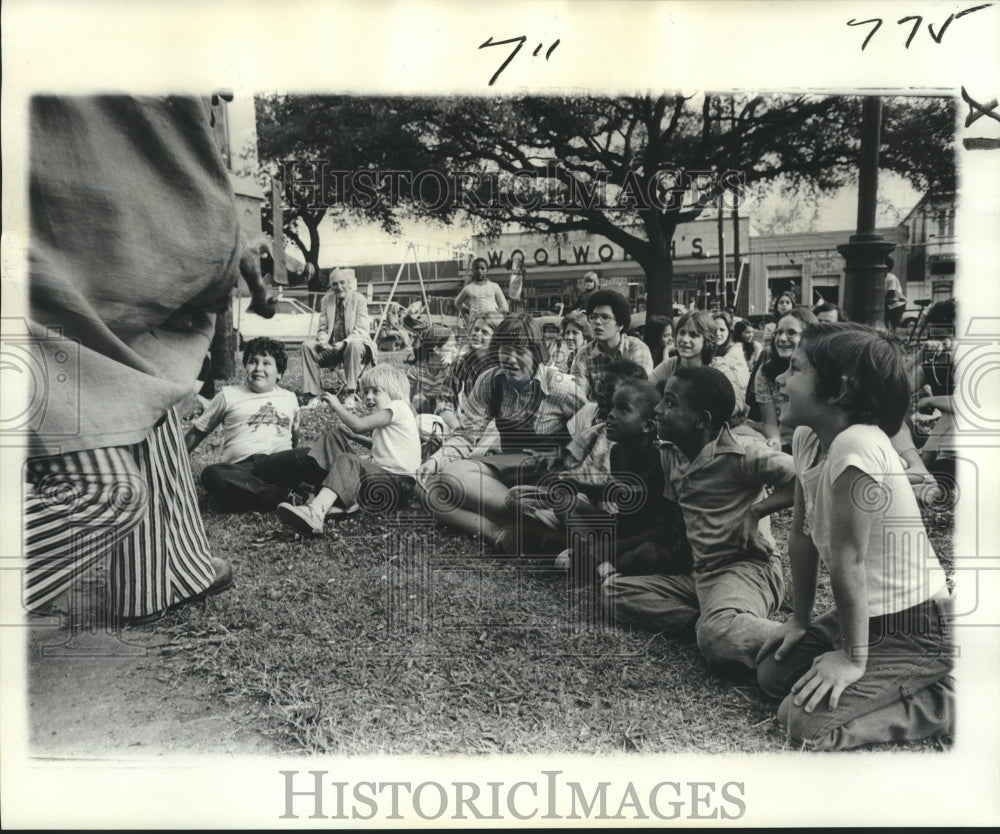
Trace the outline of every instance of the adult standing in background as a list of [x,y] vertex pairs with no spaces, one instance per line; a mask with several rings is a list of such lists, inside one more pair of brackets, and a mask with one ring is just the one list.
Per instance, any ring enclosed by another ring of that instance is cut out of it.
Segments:
[[303,342],[301,350],[303,373],[303,404],[313,408],[321,404],[321,368],[342,365],[345,378],[344,404],[349,408],[359,403],[356,393],[361,371],[366,364],[375,364],[378,350],[370,337],[366,296],[351,288],[353,270],[337,269],[330,271],[330,291],[321,299],[319,324],[316,338]]
[[894,333],[899,324],[907,303],[907,299],[903,293],[902,286],[898,277],[892,273],[894,263],[892,257],[886,257],[886,263],[887,273],[885,287],[885,312],[886,326]]

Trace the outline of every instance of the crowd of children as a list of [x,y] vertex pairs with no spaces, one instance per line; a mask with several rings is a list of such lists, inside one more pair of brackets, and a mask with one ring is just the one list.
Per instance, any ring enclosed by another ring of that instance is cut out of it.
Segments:
[[[205,467],[201,482],[223,509],[275,510],[282,521],[305,535],[322,535],[326,520],[363,510],[389,512],[437,491],[433,512],[438,522],[479,537],[485,547],[499,553],[550,558],[579,581],[595,583],[608,622],[694,639],[709,666],[726,675],[756,679],[764,693],[781,700],[778,717],[790,740],[814,749],[842,749],[877,741],[915,739],[950,732],[953,720],[948,588],[929,545],[904,547],[901,541],[926,541],[913,485],[928,472],[901,439],[910,398],[910,372],[901,349],[885,334],[845,322],[819,322],[813,312],[779,297],[776,320],[762,347],[727,314],[688,313],[657,331],[657,365],[646,342],[630,334],[627,299],[600,289],[563,320],[559,341],[551,345],[532,316],[491,309],[484,268],[473,291],[459,297],[468,304],[468,336],[459,353],[452,329],[433,324],[415,347],[407,371],[383,361],[360,374],[361,413],[327,393],[321,396],[337,423],[309,446],[297,447],[297,397],[278,386],[288,360],[280,343],[258,338],[245,347],[246,383],[222,388],[188,432],[189,451],[219,424],[225,433],[221,461]],[[418,413],[441,415],[449,431],[439,450],[422,452]],[[769,515],[793,507],[787,558],[770,535]],[[813,616],[820,560],[830,573],[835,608]],[[792,616],[783,623],[776,618],[785,595],[784,558],[790,563]],[[313,495],[305,504],[287,502],[288,490],[306,483]],[[745,419],[752,401],[761,419]]]

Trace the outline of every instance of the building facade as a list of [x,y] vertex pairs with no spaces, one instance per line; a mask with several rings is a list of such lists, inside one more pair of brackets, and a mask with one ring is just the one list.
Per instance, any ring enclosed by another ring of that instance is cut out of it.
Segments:
[[[673,302],[689,307],[708,309],[734,302],[739,315],[758,316],[769,314],[774,297],[789,290],[799,303],[811,306],[824,302],[844,304],[844,260],[836,247],[847,242],[854,230],[757,236],[752,230],[750,218],[739,218],[738,261],[734,259],[734,223],[728,216],[722,224],[721,246],[726,274],[720,281],[720,226],[716,218],[700,219],[678,227],[673,240]],[[436,312],[448,312],[447,303],[467,281],[472,260],[483,257],[489,265],[488,277],[507,291],[518,264],[523,264],[523,290],[518,309],[553,312],[571,305],[581,290],[584,273],[596,271],[605,287],[625,294],[635,312],[646,309],[646,278],[642,269],[619,245],[603,237],[581,233],[551,236],[528,232],[512,232],[493,237],[474,236],[469,254],[453,260],[421,262],[419,272],[415,263],[355,266],[360,289],[375,300],[385,300],[398,273],[399,281],[394,298],[405,304],[421,297],[420,276]],[[911,302],[925,298],[935,300],[952,295],[956,268],[955,196],[921,200],[899,225],[875,230],[886,240],[895,244],[893,269]]]

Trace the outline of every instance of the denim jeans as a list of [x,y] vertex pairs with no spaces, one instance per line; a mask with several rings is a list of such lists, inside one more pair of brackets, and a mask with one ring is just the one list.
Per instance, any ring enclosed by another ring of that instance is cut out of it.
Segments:
[[756,669],[755,657],[767,637],[779,623],[768,619],[778,610],[783,594],[783,581],[780,560],[773,558],[767,561],[748,559],[736,561],[715,570],[683,575],[654,575],[638,576],[610,575],[601,589],[608,616],[619,623],[671,634],[689,634],[693,628],[699,648],[709,665],[720,671],[742,671]]
[[954,714],[953,648],[949,617],[953,601],[947,596],[939,596],[897,614],[869,619],[869,654],[864,677],[845,689],[835,710],[830,710],[826,699],[810,714],[794,703],[790,687],[809,670],[817,656],[842,647],[836,608],[816,619],[796,646],[778,663],[772,655],[762,662],[758,671],[759,686],[770,696],[783,699],[777,715],[789,741],[816,750],[842,750],[869,743],[914,740],[953,732]]

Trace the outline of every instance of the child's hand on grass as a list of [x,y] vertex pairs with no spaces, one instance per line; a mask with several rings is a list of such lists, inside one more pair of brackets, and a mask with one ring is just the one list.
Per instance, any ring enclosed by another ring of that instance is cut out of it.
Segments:
[[811,669],[802,676],[792,687],[795,705],[804,707],[805,712],[810,713],[821,703],[825,696],[829,693],[829,707],[831,711],[837,707],[841,694],[845,689],[864,675],[867,663],[851,660],[842,650],[834,650],[821,655],[814,660]]
[[788,653],[804,636],[806,629],[789,619],[774,629],[764,642],[756,657],[756,663],[760,663],[773,651],[776,662],[784,660]]

